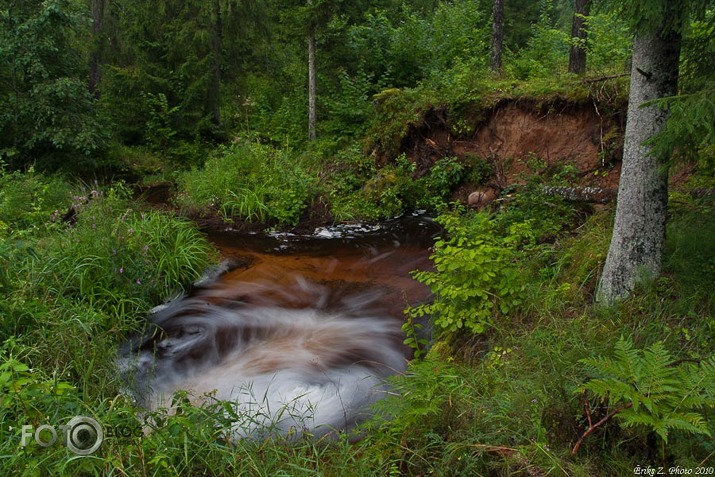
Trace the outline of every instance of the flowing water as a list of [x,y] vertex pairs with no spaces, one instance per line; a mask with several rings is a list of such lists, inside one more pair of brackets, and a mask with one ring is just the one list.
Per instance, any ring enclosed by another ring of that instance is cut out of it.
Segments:
[[223,268],[195,285],[189,294],[156,309],[148,318],[149,326],[144,336],[128,343],[119,362],[139,403],[147,409],[170,407],[173,392],[186,389],[195,404],[215,399],[233,402],[237,417],[232,433],[237,438],[273,432],[297,437],[306,432],[317,437],[339,430],[350,430],[368,415],[368,406],[389,392],[384,378],[404,370],[411,351],[403,345],[404,335],[401,330],[404,307],[426,301],[430,290],[410,278],[410,270],[429,268],[429,248],[438,229],[430,219],[413,215],[378,226],[347,226],[319,229],[309,236],[216,234],[210,237],[226,258]]

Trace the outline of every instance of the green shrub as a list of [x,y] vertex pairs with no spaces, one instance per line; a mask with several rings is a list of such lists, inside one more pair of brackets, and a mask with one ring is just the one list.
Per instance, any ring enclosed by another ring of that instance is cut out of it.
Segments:
[[18,171],[8,172],[0,162],[0,236],[11,234],[17,237],[23,236],[43,230],[67,210],[71,203],[69,184],[56,177],[36,173],[32,167],[25,173]]
[[367,147],[378,151],[386,158],[391,159],[398,156],[401,142],[409,130],[410,126],[419,124],[425,111],[429,109],[429,101],[424,93],[416,89],[406,89],[388,88],[375,95],[374,100],[376,107],[376,115],[366,134]]
[[416,202],[416,206],[421,206],[432,210],[436,210],[444,206],[453,188],[464,179],[465,167],[457,158],[451,157],[446,157],[437,161],[427,173],[417,181],[417,189],[424,189],[418,192],[419,196]]
[[552,18],[552,14],[554,6],[552,0],[547,0],[542,3],[542,9],[539,21],[532,26],[532,35],[526,48],[518,52],[518,56],[511,61],[506,61],[506,68],[512,76],[518,79],[529,79],[541,77],[554,76],[558,72],[565,72],[568,59],[569,44],[570,38],[566,32],[556,27]]
[[0,348],[0,422],[15,421],[21,418],[30,422],[36,423],[47,415],[47,405],[57,397],[74,392],[74,386],[55,377],[45,375],[42,369],[33,369],[26,364],[22,346],[16,343],[14,339],[7,339]]
[[487,328],[495,325],[494,318],[500,313],[505,314],[521,303],[522,279],[518,264],[521,247],[533,242],[534,237],[530,222],[515,223],[509,226],[504,235],[500,234],[496,221],[483,213],[476,213],[465,219],[454,213],[440,216],[437,220],[444,228],[446,237],[436,240],[432,258],[436,271],[418,271],[413,274],[417,280],[431,287],[435,301],[407,309],[412,317],[431,316],[439,330],[456,331],[464,328],[473,333],[483,333]]
[[507,201],[503,205],[503,210],[496,218],[503,226],[527,221],[531,222],[535,238],[539,241],[550,240],[574,224],[579,217],[577,207],[560,196],[546,195],[542,182],[537,179],[530,181]]

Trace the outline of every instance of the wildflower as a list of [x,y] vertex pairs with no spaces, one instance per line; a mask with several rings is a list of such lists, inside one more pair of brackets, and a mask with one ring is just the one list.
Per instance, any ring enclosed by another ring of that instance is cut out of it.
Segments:
[[122,274],[124,271],[123,267],[120,267],[119,272],[119,274]]
[[141,285],[142,284],[141,279],[137,279],[136,282],[137,285]]

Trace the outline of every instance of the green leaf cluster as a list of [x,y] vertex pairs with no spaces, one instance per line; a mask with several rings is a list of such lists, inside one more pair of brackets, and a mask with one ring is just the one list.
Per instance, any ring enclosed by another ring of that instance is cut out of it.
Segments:
[[24,173],[18,171],[8,172],[0,161],[0,236],[11,235],[17,238],[36,232],[45,231],[50,224],[50,218],[64,212],[70,204],[70,195],[67,191],[67,184],[57,177],[41,175],[35,172],[33,167]]
[[667,443],[671,429],[711,436],[705,410],[715,408],[715,355],[698,363],[676,361],[662,342],[657,342],[643,350],[635,348],[632,340],[622,337],[616,342],[613,357],[597,357],[582,359],[582,363],[599,377],[590,380],[578,390],[588,391],[613,408],[621,408],[615,415],[623,427],[645,426],[654,431]]
[[494,324],[494,318],[500,314],[506,314],[522,302],[520,294],[524,287],[519,261],[523,246],[532,243],[534,238],[530,222],[515,223],[507,226],[505,230],[500,229],[498,222],[484,213],[475,213],[466,220],[455,213],[442,215],[438,220],[445,230],[445,235],[436,241],[431,259],[434,263],[435,271],[418,271],[413,274],[417,280],[431,287],[434,294],[434,302],[409,308],[408,313],[414,317],[431,316],[438,329],[454,332],[463,329],[476,333],[481,333]]
[[46,406],[54,397],[74,393],[76,388],[68,382],[57,379],[57,376],[51,377],[45,376],[42,370],[30,368],[18,351],[24,349],[12,339],[7,339],[0,348],[0,421],[6,422],[8,418],[14,419],[20,416],[26,420],[34,421],[43,417],[47,411]]

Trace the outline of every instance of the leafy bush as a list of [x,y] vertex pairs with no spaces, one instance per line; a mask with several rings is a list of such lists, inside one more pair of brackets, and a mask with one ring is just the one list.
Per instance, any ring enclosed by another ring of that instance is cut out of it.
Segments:
[[56,397],[73,393],[75,388],[69,383],[50,376],[44,375],[43,370],[30,368],[25,362],[23,354],[24,348],[12,339],[7,339],[0,348],[0,397],[0,422],[15,421],[19,416],[34,423],[47,415],[47,405]]
[[423,112],[428,109],[426,97],[417,89],[403,89],[389,88],[375,95],[374,99],[376,106],[376,115],[366,134],[366,140],[369,148],[374,148],[386,158],[391,159],[398,156],[401,141],[408,131],[410,126],[418,124],[423,116]]
[[548,0],[542,3],[542,9],[539,20],[532,28],[532,35],[526,48],[518,53],[518,56],[511,61],[506,63],[506,68],[516,79],[527,79],[550,76],[554,76],[554,72],[565,71],[567,65],[570,37],[566,32],[556,27],[552,19],[553,2]]
[[366,14],[364,23],[352,26],[348,36],[348,45],[351,53],[358,61],[357,67],[383,87],[413,87],[426,78],[442,75],[456,63],[470,61],[483,66],[485,54],[488,49],[489,27],[482,9],[475,0],[439,3],[433,13],[426,14],[404,4],[398,14],[392,19],[384,9]]
[[47,229],[53,218],[57,219],[60,213],[64,213],[70,205],[69,187],[65,182],[58,178],[37,173],[31,167],[26,174],[18,171],[10,172],[6,171],[0,162],[0,237],[9,234],[20,237]]
[[540,180],[531,180],[508,201],[504,205],[503,213],[498,216],[497,220],[504,225],[529,221],[532,226],[533,233],[537,241],[549,240],[565,230],[574,223],[578,216],[578,207],[559,196],[547,195]]
[[419,191],[419,195],[416,205],[436,210],[442,207],[454,187],[463,179],[465,171],[465,166],[461,164],[457,158],[451,157],[446,157],[437,161],[427,173],[417,181],[417,187],[425,190]]
[[368,120],[372,112],[372,106],[370,100],[370,94],[372,87],[369,76],[361,71],[353,77],[344,72],[341,76],[338,90],[325,99],[326,107],[328,111],[327,119],[321,122],[321,130],[329,135],[338,137],[342,140],[348,137],[355,137],[363,134]]
[[510,225],[503,236],[499,232],[496,221],[483,213],[476,213],[465,219],[454,213],[440,216],[437,220],[444,228],[446,237],[436,240],[432,258],[436,271],[418,271],[413,274],[417,280],[431,287],[435,301],[407,309],[413,317],[431,316],[439,329],[453,332],[464,328],[473,333],[482,333],[494,324],[494,318],[499,313],[505,314],[521,303],[520,293],[524,287],[518,265],[521,247],[532,243],[534,238],[530,222],[524,222]]
[[588,38],[586,42],[587,64],[589,71],[602,74],[612,72],[618,73],[627,71],[629,58],[631,54],[630,41],[631,35],[626,24],[621,17],[614,13],[604,12],[600,12],[588,16],[584,20],[584,27],[587,31]]

